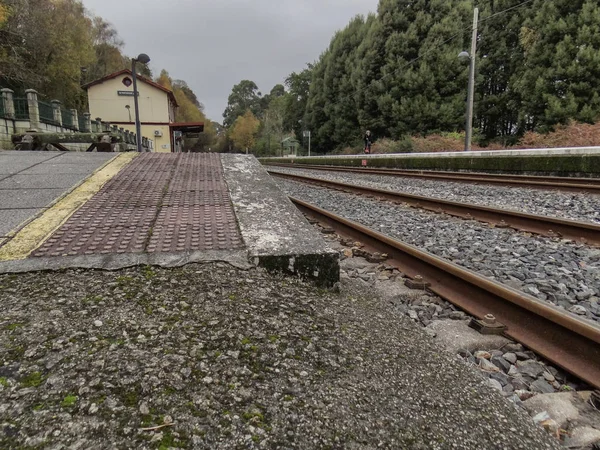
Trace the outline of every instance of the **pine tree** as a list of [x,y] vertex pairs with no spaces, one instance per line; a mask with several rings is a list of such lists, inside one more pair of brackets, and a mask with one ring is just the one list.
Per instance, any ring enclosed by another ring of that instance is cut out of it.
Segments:
[[515,87],[524,99],[520,117],[527,130],[549,131],[553,125],[566,122],[571,119],[591,122],[599,117],[600,111],[600,98],[598,94],[600,87],[600,7],[595,0],[537,0],[532,9],[535,13],[525,22],[521,34],[521,42],[525,55],[525,69],[520,80],[515,83]]

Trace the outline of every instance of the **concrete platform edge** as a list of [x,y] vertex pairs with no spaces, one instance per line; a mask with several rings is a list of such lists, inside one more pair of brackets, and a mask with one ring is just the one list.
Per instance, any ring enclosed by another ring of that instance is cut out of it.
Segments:
[[142,253],[98,255],[65,257],[33,258],[9,261],[0,261],[0,273],[20,273],[40,271],[53,271],[67,269],[84,269],[117,270],[142,265],[159,266],[169,268],[181,267],[188,264],[195,263],[224,262],[240,269],[247,270],[253,267],[245,250],[212,250],[210,251],[199,251],[180,253]]
[[339,280],[339,254],[328,246],[324,240],[305,219],[284,193],[277,186],[265,169],[254,156],[230,154],[223,154],[221,157],[224,173],[242,236],[252,262],[271,271],[277,271],[310,279],[322,286],[331,286]]

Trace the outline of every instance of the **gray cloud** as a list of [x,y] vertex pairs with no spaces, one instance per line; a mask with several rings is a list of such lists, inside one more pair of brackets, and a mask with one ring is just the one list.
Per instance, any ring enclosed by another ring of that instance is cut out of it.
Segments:
[[173,78],[186,80],[205,105],[208,117],[220,122],[232,87],[242,79],[254,80],[265,94],[276,84],[282,82],[289,73],[302,70],[306,63],[316,60],[328,45],[335,31],[342,28],[357,14],[365,14],[376,11],[378,0],[145,0],[139,2],[119,0],[83,0],[84,5],[91,11],[114,24],[125,43],[125,52],[132,57],[143,51],[152,57],[150,65],[156,75],[165,67]]

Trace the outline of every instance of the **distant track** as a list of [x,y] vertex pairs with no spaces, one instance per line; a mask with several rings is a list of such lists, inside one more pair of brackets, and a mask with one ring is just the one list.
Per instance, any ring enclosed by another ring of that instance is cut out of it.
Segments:
[[503,227],[509,227],[537,234],[554,237],[558,236],[578,241],[589,245],[600,246],[600,225],[572,220],[522,213],[514,211],[458,202],[450,201],[432,197],[428,197],[338,182],[300,175],[268,171],[273,176],[313,184],[356,194],[368,195],[393,201],[406,203],[412,206],[439,213],[444,213],[466,219],[473,219]]
[[550,189],[573,192],[586,192],[600,194],[600,178],[545,177],[541,176],[507,175],[436,171],[422,171],[395,169],[386,169],[364,168],[315,165],[274,163],[265,162],[266,166],[277,166],[289,168],[326,171],[347,172],[375,175],[381,175],[450,181],[477,184],[483,184],[507,186],[514,186],[539,189]]
[[498,321],[507,326],[505,334],[593,386],[600,389],[600,327],[564,312],[555,307],[463,268],[455,264],[357,223],[297,199],[290,198],[302,212],[331,227],[340,234],[358,240],[370,248],[387,254],[390,258],[386,263],[394,266],[409,277],[414,278],[419,275],[430,284],[430,290],[474,316],[481,319],[488,314],[494,315]]

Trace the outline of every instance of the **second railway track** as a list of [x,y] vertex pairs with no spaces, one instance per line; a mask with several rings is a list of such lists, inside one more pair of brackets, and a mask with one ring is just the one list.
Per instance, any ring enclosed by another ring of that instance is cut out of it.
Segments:
[[268,171],[274,176],[317,185],[352,193],[377,197],[392,201],[405,203],[412,206],[439,213],[444,213],[466,219],[472,219],[493,224],[497,226],[514,228],[520,230],[553,237],[562,237],[595,246],[600,246],[600,226],[592,223],[525,213],[508,210],[446,200],[387,190],[368,187],[294,174]]
[[292,200],[301,211],[336,230],[339,234],[359,240],[370,248],[389,254],[388,263],[397,267],[409,277],[422,276],[430,285],[433,292],[480,319],[491,313],[507,327],[506,334],[571,373],[595,387],[600,389],[600,326],[578,318],[542,301],[487,278],[434,255],[353,221],[292,197]]
[[551,189],[569,192],[579,192],[600,194],[600,178],[552,177],[474,173],[455,172],[404,170],[400,169],[367,168],[311,165],[297,164],[286,164],[282,163],[272,164],[266,163],[271,167],[281,167],[290,168],[365,174],[370,175],[381,175],[446,181],[504,186],[514,186],[526,188],[545,189]]

